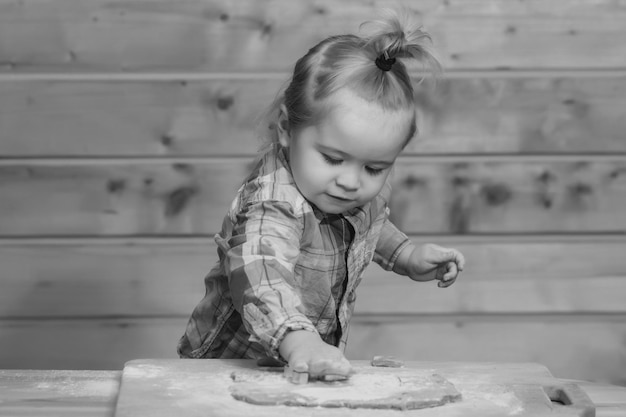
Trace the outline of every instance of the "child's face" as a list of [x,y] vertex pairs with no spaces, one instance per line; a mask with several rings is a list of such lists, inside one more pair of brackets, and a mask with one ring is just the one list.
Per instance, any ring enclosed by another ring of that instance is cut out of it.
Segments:
[[347,90],[337,92],[333,100],[332,110],[316,125],[304,128],[292,134],[283,131],[279,136],[282,146],[288,146],[290,166],[296,185],[305,198],[324,212],[338,214],[362,205],[373,199],[381,190],[397,157],[407,143],[414,112],[407,110],[385,111],[377,105],[366,101]]

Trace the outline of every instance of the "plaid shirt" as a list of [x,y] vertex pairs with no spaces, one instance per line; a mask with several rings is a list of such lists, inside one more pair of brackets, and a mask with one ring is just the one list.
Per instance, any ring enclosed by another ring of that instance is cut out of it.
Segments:
[[387,203],[391,189],[388,182],[377,197],[365,205],[340,215],[324,214],[305,200],[296,188],[283,151],[272,147],[262,158],[239,190],[224,220],[221,231],[215,238],[218,248],[219,261],[204,279],[206,294],[193,311],[184,334],[177,345],[180,357],[199,358],[279,358],[278,348],[287,331],[306,330],[318,333],[325,342],[344,350],[356,298],[355,291],[367,266],[373,260],[387,270],[391,270],[399,254],[411,241],[387,220],[389,212]]

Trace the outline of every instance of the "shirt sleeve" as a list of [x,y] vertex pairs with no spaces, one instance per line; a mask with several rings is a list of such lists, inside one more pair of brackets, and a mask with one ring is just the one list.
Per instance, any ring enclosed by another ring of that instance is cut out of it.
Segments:
[[373,261],[379,264],[384,269],[389,271],[393,270],[397,259],[401,252],[408,246],[412,244],[411,240],[402,232],[387,218],[386,218],[381,229],[381,232],[376,247],[373,259]]
[[299,247],[302,227],[290,204],[283,202],[263,201],[249,204],[237,216],[228,245],[225,269],[228,275],[231,294],[235,308],[241,315],[247,330],[251,335],[250,340],[261,344],[271,357],[279,358],[278,347],[289,330],[306,330],[317,332],[316,328],[306,316],[296,288],[294,270],[300,251]]

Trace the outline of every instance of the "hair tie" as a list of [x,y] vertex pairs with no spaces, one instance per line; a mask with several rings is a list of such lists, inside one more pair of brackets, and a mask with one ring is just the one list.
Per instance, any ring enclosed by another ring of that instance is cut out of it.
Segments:
[[396,59],[394,58],[389,58],[387,53],[385,50],[385,52],[376,58],[375,63],[378,68],[386,72],[391,70],[393,65],[396,61]]

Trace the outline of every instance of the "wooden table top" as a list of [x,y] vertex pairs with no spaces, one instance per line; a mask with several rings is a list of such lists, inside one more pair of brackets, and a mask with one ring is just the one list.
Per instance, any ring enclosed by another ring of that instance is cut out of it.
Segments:
[[[76,416],[101,417],[113,417],[121,380],[122,371],[64,370],[0,370],[0,415],[21,416],[71,417]],[[595,404],[597,417],[626,417],[626,387],[581,381],[563,380],[577,383],[588,395]]]

